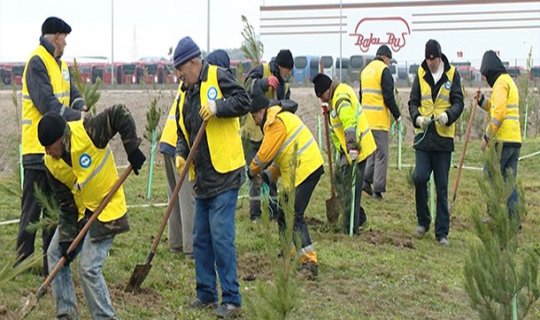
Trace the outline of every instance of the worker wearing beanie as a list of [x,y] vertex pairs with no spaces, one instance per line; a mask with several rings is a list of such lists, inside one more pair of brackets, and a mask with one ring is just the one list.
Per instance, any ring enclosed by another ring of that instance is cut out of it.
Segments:
[[[245,80],[244,85],[249,94],[253,97],[259,95],[264,95],[269,99],[287,100],[290,99],[290,90],[288,82],[294,65],[292,53],[288,49],[283,49],[278,52],[277,56],[268,63],[264,63],[253,68],[249,73]],[[252,117],[245,117],[242,127],[242,137],[249,141],[249,150],[245,150],[247,156],[246,159],[248,163],[252,161],[260,147],[263,136],[261,129],[254,121]],[[260,218],[261,212],[261,207],[260,190],[261,182],[256,178],[250,186],[250,218],[254,221]],[[270,195],[271,199],[270,213],[273,217],[275,211],[277,211],[275,204],[277,201],[277,187],[272,183],[270,186]]]
[[[477,93],[477,101],[479,106],[488,112],[490,119],[484,135],[483,135],[481,147],[482,151],[486,151],[491,140],[496,142],[490,145],[502,144],[501,157],[500,161],[501,171],[505,179],[508,179],[509,174],[513,174],[515,181],[517,181],[517,170],[521,144],[521,133],[519,117],[519,91],[514,81],[507,72],[500,59],[494,51],[490,50],[484,53],[481,65],[480,72],[486,79],[489,85],[493,90],[489,99],[484,96],[479,90]],[[513,191],[507,202],[509,217],[516,218],[515,211],[515,207],[519,201],[516,185],[514,185]]]
[[87,234],[74,251],[68,253],[68,249],[87,220],[98,207],[118,180],[118,175],[113,155],[108,143],[119,132],[132,169],[137,175],[146,158],[139,148],[141,141],[137,134],[134,120],[129,111],[122,105],[116,105],[95,116],[88,116],[81,120],[67,123],[58,113],[50,112],[44,115],[39,122],[37,132],[39,142],[45,149],[44,162],[49,184],[60,208],[59,222],[47,252],[49,267],[51,271],[62,257],[66,258],[66,262],[51,283],[52,290],[56,305],[56,315],[58,319],[78,319],[77,298],[71,275],[70,263],[78,254],[79,258],[78,269],[84,294],[93,319],[117,319],[111,301],[102,270],[115,236],[129,230],[125,194],[121,186],[91,226]]
[[[35,186],[47,194],[51,191],[48,185],[43,162],[44,148],[40,145],[37,135],[37,126],[42,115],[48,112],[55,112],[68,121],[81,119],[81,111],[86,110],[85,103],[77,89],[72,83],[67,64],[60,59],[63,54],[66,43],[66,37],[71,31],[71,27],[61,19],[56,17],[49,17],[43,22],[38,46],[32,53],[27,61],[23,72],[22,89],[22,157],[24,176],[22,192],[22,207],[16,246],[18,258],[17,264],[33,253],[36,231],[28,230],[29,225],[39,221],[42,209],[34,194]],[[46,252],[53,233],[54,229],[44,228],[42,233],[43,247],[43,252]],[[44,255],[43,274],[48,275],[46,255]],[[49,213],[44,207],[43,215],[48,217]]]
[[416,162],[413,178],[416,191],[416,203],[417,223],[416,236],[421,239],[430,228],[431,218],[428,207],[428,199],[427,184],[433,171],[436,188],[437,202],[435,228],[435,236],[440,245],[449,246],[448,236],[450,224],[447,193],[448,185],[448,178],[451,159],[451,154],[454,149],[455,123],[462,113],[464,105],[462,88],[459,74],[451,64],[442,52],[440,44],[435,40],[429,40],[425,47],[425,59],[419,67],[411,89],[409,104],[409,112],[415,131],[414,145]]
[[361,72],[359,97],[377,146],[377,149],[373,155],[368,158],[364,177],[363,190],[376,199],[382,200],[382,193],[386,191],[386,183],[388,159],[388,132],[390,128],[391,116],[398,122],[401,118],[400,111],[394,96],[394,79],[388,66],[391,64],[392,54],[388,46],[382,45],[377,51],[375,59],[370,62]]
[[[252,100],[250,112],[256,122],[263,130],[264,138],[255,158],[249,166],[248,175],[251,179],[260,173],[265,167],[270,165],[262,174],[262,180],[268,184],[277,182],[278,177],[282,178],[285,194],[295,192],[294,205],[294,235],[300,237],[301,251],[300,259],[301,267],[300,271],[307,279],[312,279],[318,275],[317,258],[304,218],[304,213],[315,187],[324,171],[323,166],[323,160],[318,146],[312,134],[299,117],[292,113],[283,109],[279,103],[273,102],[271,106],[269,100],[261,95],[257,95]],[[279,208],[277,217],[281,233],[285,230],[286,222],[283,210]],[[292,164],[293,156],[296,156],[296,165]]]
[[[352,224],[354,234],[358,234],[360,226],[364,225],[367,220],[365,212],[361,205],[362,186],[367,158],[374,153],[377,148],[364,111],[352,87],[337,80],[332,81],[326,74],[317,74],[313,80],[316,96],[322,101],[322,114],[328,114],[328,119],[331,130],[334,148],[340,155],[340,170],[344,173],[335,177],[353,177],[353,170],[356,170],[354,194],[354,212]],[[348,233],[350,226],[351,201],[345,201],[343,222],[344,232]],[[342,200],[347,198],[342,194]]]
[[[192,236],[195,207],[195,198],[193,188],[193,183],[187,175],[183,182],[178,196],[179,200],[173,208],[168,223],[168,241],[170,253],[179,253],[183,252],[186,257],[193,258],[193,241]],[[175,166],[175,160],[177,140],[177,127],[176,114],[178,105],[182,91],[182,82],[180,82],[176,96],[173,101],[160,139],[160,152],[163,154],[166,177],[168,184],[168,197],[170,198],[179,178],[179,174]],[[209,64],[215,65],[229,70],[230,66],[230,60],[228,54],[223,50],[219,49],[210,53],[206,59]]]
[[179,42],[174,52],[174,65],[183,84],[176,116],[178,125],[177,134],[176,163],[177,171],[181,171],[203,121],[207,121],[206,131],[195,155],[191,175],[194,180],[195,200],[195,213],[193,229],[193,251],[195,262],[196,290],[196,298],[190,305],[195,308],[215,307],[219,301],[216,283],[216,270],[219,277],[222,294],[221,305],[215,310],[218,316],[230,316],[238,314],[241,309],[241,299],[238,281],[235,242],[235,213],[239,189],[243,182],[245,161],[239,131],[240,127],[238,117],[249,113],[249,97],[243,88],[227,70],[211,65],[200,57],[200,49],[190,37],[184,37]]

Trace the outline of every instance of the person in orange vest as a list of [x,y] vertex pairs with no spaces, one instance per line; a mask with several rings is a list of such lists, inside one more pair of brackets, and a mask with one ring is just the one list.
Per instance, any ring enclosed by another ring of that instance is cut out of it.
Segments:
[[[240,134],[239,117],[249,113],[250,98],[245,90],[228,70],[210,64],[200,57],[201,53],[200,49],[190,37],[184,37],[179,42],[174,52],[173,63],[185,90],[181,95],[176,116],[178,120],[178,138],[175,163],[178,171],[182,171],[196,136],[205,120],[207,124],[203,138],[195,155],[191,173],[194,180],[195,202],[195,213],[193,229],[193,251],[195,263],[196,297],[189,306],[199,309],[213,307],[218,317],[233,317],[241,313],[241,298],[238,280],[237,261],[235,242],[235,213],[239,189],[244,181],[245,161]],[[219,276],[222,298],[219,307],[216,271]]]
[[376,199],[383,200],[383,192],[386,192],[387,167],[388,163],[388,132],[390,128],[391,116],[398,122],[401,118],[400,110],[396,103],[394,95],[394,79],[388,66],[391,64],[392,54],[388,46],[382,45],[377,51],[375,59],[370,62],[361,72],[359,97],[377,146],[375,153],[368,158],[364,177],[363,188],[369,195]]
[[[286,193],[294,191],[294,233],[300,237],[301,251],[300,261],[301,265],[300,273],[308,279],[312,279],[318,275],[317,256],[309,234],[308,228],[303,216],[313,192],[321,176],[324,172],[323,166],[324,162],[317,144],[312,134],[297,115],[283,109],[279,102],[273,101],[272,105],[264,95],[256,95],[252,100],[250,111],[255,121],[262,129],[264,136],[260,147],[248,170],[248,176],[251,180],[262,172],[262,180],[267,184],[276,183],[280,176]],[[280,231],[284,230],[286,226],[285,215],[280,207],[277,217]],[[292,164],[293,158],[296,151],[296,164]]]
[[455,123],[461,115],[464,105],[462,88],[459,74],[442,52],[440,44],[435,40],[429,40],[425,47],[425,59],[419,67],[412,86],[408,104],[410,116],[415,130],[414,145],[416,162],[413,177],[415,192],[417,220],[416,236],[421,239],[429,229],[431,221],[431,217],[428,206],[428,197],[427,184],[433,171],[437,198],[435,229],[436,240],[443,246],[449,246],[448,236],[450,225],[450,216],[448,206],[448,180],[451,158],[451,154],[454,150]]
[[47,252],[50,271],[63,256],[67,261],[51,283],[52,290],[56,305],[56,318],[61,319],[78,319],[77,299],[71,273],[70,262],[78,256],[78,269],[85,298],[93,319],[116,319],[108,289],[103,274],[103,266],[116,235],[129,231],[126,202],[123,187],[120,187],[91,226],[84,238],[73,252],[68,253],[68,249],[88,219],[117,182],[118,174],[109,141],[119,132],[130,164],[137,175],[146,158],[139,148],[141,140],[137,135],[135,122],[128,109],[121,105],[115,105],[94,116],[87,115],[83,120],[67,122],[57,113],[51,112],[44,115],[39,122],[37,130],[39,142],[45,149],[44,163],[49,184],[60,209],[59,222]]
[[[26,64],[23,72],[22,95],[22,159],[24,171],[24,177],[22,189],[21,214],[16,244],[18,264],[33,253],[36,231],[28,230],[29,225],[38,222],[43,210],[43,216],[51,215],[38,201],[34,192],[34,188],[38,188],[45,194],[50,194],[51,190],[47,182],[47,177],[43,163],[44,149],[38,141],[37,128],[42,115],[48,112],[55,112],[68,121],[80,120],[86,108],[84,100],[76,87],[72,82],[67,64],[61,59],[66,45],[66,38],[70,33],[72,29],[65,21],[56,17],[49,17],[43,22],[38,46],[31,55]],[[43,252],[46,253],[55,229],[44,228],[42,232]],[[47,254],[44,254],[43,269],[44,276],[48,274]]]
[[[506,69],[497,55],[494,51],[490,50],[484,53],[481,65],[480,71],[488,83],[493,89],[489,99],[484,96],[480,91],[477,92],[478,98],[478,105],[489,113],[490,120],[482,139],[481,147],[482,151],[486,151],[489,142],[495,140],[495,145],[502,144],[501,157],[500,161],[501,171],[506,180],[509,174],[513,174],[517,182],[518,163],[521,145],[521,134],[519,110],[519,91],[514,81],[508,74]],[[515,207],[519,199],[516,186],[514,184],[514,189],[507,202],[508,212],[510,217],[515,217]]]

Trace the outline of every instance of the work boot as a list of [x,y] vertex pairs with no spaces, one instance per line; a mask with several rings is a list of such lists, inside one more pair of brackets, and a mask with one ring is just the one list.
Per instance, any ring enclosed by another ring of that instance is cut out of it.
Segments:
[[371,185],[371,184],[364,182],[363,181],[363,185],[362,190],[368,194],[369,196],[373,196],[373,191]]
[[318,275],[318,265],[312,262],[304,262],[300,268],[299,273],[300,276],[308,280],[315,280]]
[[374,192],[372,198],[375,199],[379,200],[383,200],[383,196],[381,192]]
[[213,302],[204,302],[201,300],[197,298],[194,299],[194,300],[190,302],[189,307],[193,309],[207,309],[209,308],[216,309],[218,304],[217,301]]
[[241,306],[237,306],[233,304],[232,304],[224,303],[226,304],[222,304],[215,310],[215,314],[219,317],[218,318],[230,319],[239,317],[242,315],[242,311]]
[[449,242],[447,238],[445,237],[443,237],[438,240],[438,241],[440,245],[447,247],[449,246]]

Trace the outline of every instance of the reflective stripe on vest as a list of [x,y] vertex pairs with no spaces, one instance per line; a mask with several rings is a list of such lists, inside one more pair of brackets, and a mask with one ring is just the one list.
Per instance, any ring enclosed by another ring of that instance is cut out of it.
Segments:
[[348,154],[345,139],[345,135],[343,125],[336,110],[339,106],[339,100],[346,100],[350,101],[355,112],[356,131],[357,139],[360,143],[360,152],[357,159],[357,162],[361,162],[374,152],[376,150],[376,146],[374,138],[369,126],[367,118],[361,106],[353,89],[348,85],[341,83],[336,88],[333,94],[331,104],[331,109],[329,118],[332,131],[332,139],[337,150],[344,153],[349,164],[353,163]]
[[[446,72],[447,80],[440,88],[434,103],[432,96],[432,91],[430,86],[424,79],[426,72],[422,66],[419,66],[418,71],[418,77],[420,85],[421,95],[421,103],[419,110],[421,116],[429,118],[437,118],[442,113],[451,107],[450,101],[449,100],[450,92],[455,71],[453,66]],[[454,138],[455,134],[455,123],[449,126],[441,125],[435,120],[435,127],[438,134],[443,137],[450,138]],[[415,135],[424,131],[420,128],[415,128]]]
[[40,58],[44,64],[55,96],[64,107],[70,107],[70,79],[68,65],[62,61],[60,66],[51,54],[41,44],[31,55],[25,66],[22,79],[22,154],[41,154],[45,153],[44,147],[39,142],[37,132],[38,123],[42,115],[32,101],[29,94],[26,82],[26,74],[29,61],[36,56]]
[[182,83],[181,81],[178,87],[177,93],[171,105],[167,118],[167,120],[163,129],[162,134],[160,139],[160,143],[166,143],[176,149],[177,139],[176,110],[180,99]]
[[362,71],[360,76],[362,89],[362,106],[365,111],[369,125],[371,130],[380,130],[389,131],[391,122],[390,112],[384,102],[381,83],[383,71],[388,68],[386,64],[379,60],[372,60]]
[[[214,116],[208,122],[206,129],[206,135],[211,161],[214,168],[217,172],[222,174],[230,172],[240,168],[245,165],[244,153],[240,133],[240,126],[238,117],[228,118],[218,118]],[[212,65],[208,65],[208,69],[207,80],[202,82],[200,88],[200,100],[201,106],[207,104],[209,99],[217,100],[223,97],[218,83],[217,74],[218,67]],[[179,107],[179,125],[189,145],[189,135],[184,125],[183,112],[185,101],[185,93],[182,92]]]

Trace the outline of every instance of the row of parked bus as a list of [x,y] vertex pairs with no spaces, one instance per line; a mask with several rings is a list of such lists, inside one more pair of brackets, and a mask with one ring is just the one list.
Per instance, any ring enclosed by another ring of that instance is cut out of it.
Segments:
[[[174,72],[174,69],[170,63],[166,61],[160,61],[158,62],[138,62],[126,63],[116,62],[112,65],[114,69],[114,75],[110,63],[94,62],[78,63],[80,76],[84,82],[91,83],[95,83],[98,77],[106,84],[111,84],[113,77],[116,84],[124,84],[128,85],[141,83],[152,84],[170,84],[177,83],[177,78]],[[21,85],[24,68],[24,63],[2,63],[0,66],[0,81],[5,85]],[[73,63],[67,63],[70,69],[70,73],[73,77]]]

